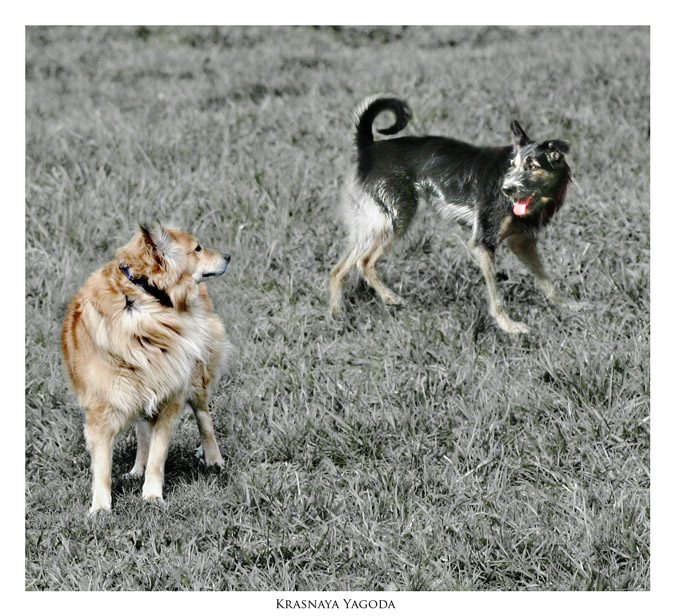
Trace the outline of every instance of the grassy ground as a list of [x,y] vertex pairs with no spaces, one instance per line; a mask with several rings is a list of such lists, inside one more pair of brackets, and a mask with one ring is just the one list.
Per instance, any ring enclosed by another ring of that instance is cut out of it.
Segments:
[[[154,28],[28,28],[26,47],[26,587],[30,589],[412,590],[649,589],[649,38],[648,29],[564,28],[328,28],[320,29]],[[128,431],[115,446],[112,513],[89,519],[90,479],[80,411],[68,387],[59,349],[60,324],[70,295],[134,233],[137,221],[156,218],[191,229],[204,244],[232,252],[231,268],[208,288],[237,348],[231,371],[214,394],[213,413],[227,469],[219,475],[203,471],[192,453],[198,439],[195,421],[185,414],[169,452],[164,507],[147,506],[137,484],[121,477],[133,464],[134,439]],[[497,258],[507,307],[513,317],[534,326],[534,335],[513,338],[498,331],[486,312],[484,288],[461,231],[423,212],[409,237],[382,264],[382,275],[408,304],[391,312],[354,276],[346,286],[346,316],[337,323],[327,318],[327,274],[341,252],[342,234],[332,215],[340,181],[351,159],[350,110],[365,96],[385,90],[407,98],[416,114],[410,133],[436,132],[480,143],[508,143],[508,122],[516,116],[531,136],[565,138],[573,144],[570,159],[577,178],[565,208],[543,238],[545,260],[563,292],[591,303],[591,309],[574,315],[552,309],[538,296],[531,279],[506,251]]]

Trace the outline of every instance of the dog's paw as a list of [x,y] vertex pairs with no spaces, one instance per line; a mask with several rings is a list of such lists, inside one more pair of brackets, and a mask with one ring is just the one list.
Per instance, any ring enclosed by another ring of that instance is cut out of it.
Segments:
[[395,294],[391,292],[382,295],[382,301],[387,305],[396,307],[397,306],[403,306],[404,302],[402,298]]
[[216,467],[220,469],[224,467],[225,463],[219,450],[217,446],[212,448],[212,450],[208,450],[204,452],[204,461],[207,467]]
[[224,468],[225,464],[219,450],[215,449],[214,451],[206,451],[201,443],[195,450],[196,457],[208,467],[218,471]]
[[592,306],[590,303],[583,301],[579,301],[567,298],[559,295],[555,292],[554,292],[546,297],[553,305],[560,309],[572,312],[580,312],[588,309]]
[[142,478],[144,475],[145,469],[134,466],[131,470],[123,475],[124,479],[129,480],[136,480]]
[[501,305],[497,305],[490,312],[500,329],[509,334],[527,334],[531,332],[528,326],[521,322],[511,320]]
[[153,477],[148,479],[147,475],[142,491],[142,495],[143,499],[149,502],[156,502],[160,503],[163,502],[162,491],[162,482]]
[[91,506],[88,511],[88,517],[92,518],[100,514],[104,514],[111,511],[111,507],[110,503],[98,503],[94,502]]
[[161,494],[156,494],[146,495],[144,492],[143,497],[143,498],[146,502],[150,504],[163,505],[165,501],[164,500]]
[[211,461],[205,459],[205,463],[208,469],[214,471],[219,472],[225,467],[224,461],[221,456]]
[[503,317],[496,320],[500,328],[507,333],[512,334],[529,334],[531,330],[528,326],[521,322],[511,320]]
[[522,322],[512,322],[508,331],[508,333],[513,334],[530,334],[531,332],[530,328]]

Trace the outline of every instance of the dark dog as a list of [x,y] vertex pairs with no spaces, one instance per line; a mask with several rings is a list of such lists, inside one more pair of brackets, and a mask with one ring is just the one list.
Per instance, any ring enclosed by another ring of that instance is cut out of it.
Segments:
[[331,314],[337,314],[341,308],[341,288],[348,272],[355,264],[367,282],[378,293],[385,304],[398,305],[403,301],[382,283],[375,270],[376,263],[397,237],[401,236],[411,224],[421,197],[429,201],[442,216],[472,227],[471,248],[486,281],[490,313],[504,331],[511,333],[528,333],[527,325],[511,320],[504,310],[496,285],[494,258],[496,248],[502,239],[534,275],[547,298],[558,304],[565,303],[556,293],[543,267],[536,248],[537,233],[563,204],[571,173],[564,156],[569,150],[568,143],[559,140],[531,141],[516,120],[511,123],[513,146],[479,147],[456,140],[437,136],[403,137],[375,142],[372,133],[373,122],[381,112],[388,111],[396,115],[394,124],[377,132],[390,136],[402,130],[412,116],[407,104],[395,98],[381,98],[373,101],[358,115],[356,125],[357,168],[346,186],[341,205],[343,217],[349,233],[349,247],[330,274]]

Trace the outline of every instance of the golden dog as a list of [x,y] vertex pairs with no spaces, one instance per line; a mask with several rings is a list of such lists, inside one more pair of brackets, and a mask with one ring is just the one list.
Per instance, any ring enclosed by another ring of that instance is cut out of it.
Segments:
[[195,238],[185,232],[156,225],[151,228],[143,227],[131,241],[115,253],[115,259],[93,274],[71,300],[62,327],[62,348],[69,376],[79,400],[86,410],[85,433],[93,473],[93,498],[90,513],[111,508],[111,469],[114,437],[132,420],[136,419],[137,455],[130,476],[144,476],[143,499],[161,501],[165,462],[175,422],[185,401],[192,407],[198,424],[206,465],[223,466],[223,460],[214,436],[213,424],[208,409],[208,386],[215,378],[226,344],[223,326],[214,312],[203,281],[209,277],[223,274],[229,265],[230,255],[201,247]]

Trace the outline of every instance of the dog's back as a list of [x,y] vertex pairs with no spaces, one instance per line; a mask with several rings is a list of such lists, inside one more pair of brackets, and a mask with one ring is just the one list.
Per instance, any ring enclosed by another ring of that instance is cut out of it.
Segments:
[[[407,136],[375,141],[373,134],[373,124],[377,116],[385,112],[392,112],[396,118],[392,125],[376,132],[385,135],[394,135],[405,128],[413,115],[405,102],[394,98],[376,99],[357,116],[355,139],[357,154],[357,180],[384,208],[389,209],[386,201],[394,199],[400,203],[410,204],[417,201],[420,197],[435,198],[473,208],[477,198],[476,185],[480,186],[485,202],[491,202],[500,197],[499,185],[509,165],[509,161],[513,154],[513,147],[481,147],[452,138],[432,135],[416,136]],[[383,186],[388,186],[391,190],[384,191]]]

